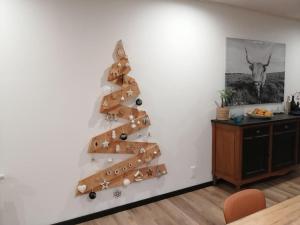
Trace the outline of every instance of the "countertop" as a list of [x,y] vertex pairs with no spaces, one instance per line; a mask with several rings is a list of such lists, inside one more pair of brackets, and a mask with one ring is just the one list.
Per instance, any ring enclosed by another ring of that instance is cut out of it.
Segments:
[[232,120],[224,120],[226,121],[221,120],[217,120],[215,119],[210,121],[213,123],[218,123],[230,125],[235,126],[246,126],[251,125],[268,123],[284,121],[285,120],[295,120],[300,119],[300,116],[297,116],[285,114],[277,114],[272,117],[273,118],[265,119],[259,119],[247,117],[243,117],[245,118],[239,123],[236,123]]

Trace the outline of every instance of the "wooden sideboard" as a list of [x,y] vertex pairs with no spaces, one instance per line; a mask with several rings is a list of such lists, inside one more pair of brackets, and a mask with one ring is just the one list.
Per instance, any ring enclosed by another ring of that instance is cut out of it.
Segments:
[[236,124],[233,120],[226,121],[212,120],[212,171],[215,185],[218,179],[223,179],[233,184],[239,189],[241,185],[274,176],[283,175],[296,168],[300,162],[300,117],[282,114],[274,116],[272,119],[260,119],[246,118],[240,123]]

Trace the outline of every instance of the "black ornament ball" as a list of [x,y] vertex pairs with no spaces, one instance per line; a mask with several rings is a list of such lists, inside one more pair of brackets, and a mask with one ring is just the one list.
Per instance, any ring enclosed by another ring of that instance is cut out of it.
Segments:
[[136,105],[138,106],[142,105],[142,101],[139,97],[137,100],[136,98]]
[[127,138],[127,134],[126,133],[122,133],[120,136],[121,141],[122,140],[126,140]]
[[96,193],[94,192],[90,192],[89,195],[90,200],[91,199],[95,199],[96,197]]

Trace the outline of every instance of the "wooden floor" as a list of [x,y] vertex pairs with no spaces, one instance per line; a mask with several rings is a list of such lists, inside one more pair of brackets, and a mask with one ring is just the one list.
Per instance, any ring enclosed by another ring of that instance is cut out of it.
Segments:
[[[222,210],[224,199],[235,191],[234,187],[224,182],[220,182],[217,186],[213,186],[167,199],[132,209],[80,224],[83,225],[221,225],[225,224]],[[266,180],[244,187],[247,188],[257,188],[264,191],[266,198],[268,207],[297,195],[300,195],[300,169],[281,177]]]

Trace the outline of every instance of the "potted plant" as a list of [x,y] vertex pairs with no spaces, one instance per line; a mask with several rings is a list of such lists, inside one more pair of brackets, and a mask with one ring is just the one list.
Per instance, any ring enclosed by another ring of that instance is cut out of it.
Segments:
[[233,94],[233,90],[230,88],[226,88],[224,89],[219,91],[219,93],[221,101],[221,106],[218,106],[217,108],[216,119],[219,120],[229,120],[229,107]]

